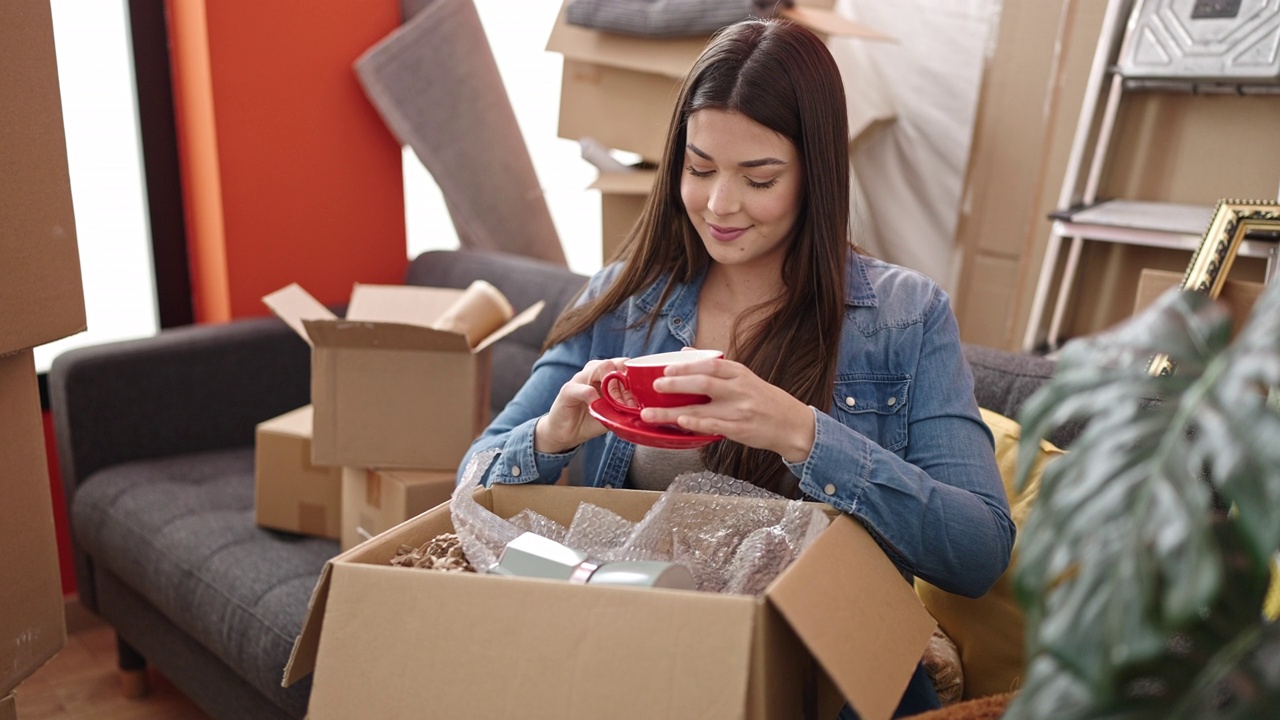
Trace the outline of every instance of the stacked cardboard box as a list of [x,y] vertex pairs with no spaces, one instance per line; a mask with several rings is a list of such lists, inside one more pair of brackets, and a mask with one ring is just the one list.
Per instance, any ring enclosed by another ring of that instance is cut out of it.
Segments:
[[[645,38],[611,33],[568,23],[562,7],[545,48],[563,56],[558,135],[573,140],[591,138],[605,147],[637,154],[644,161],[655,165],[661,157],[681,82],[709,40],[709,36],[677,38]],[[654,174],[641,172],[630,178],[605,173],[591,187],[601,191],[604,257],[607,261],[639,214]],[[872,40],[889,40],[887,36],[828,11],[834,0],[799,0],[796,7],[783,12],[791,19],[825,35],[837,35]],[[850,127],[850,147],[857,143],[863,135],[895,117],[892,107],[886,105],[872,109],[860,108],[858,124]]]
[[6,7],[6,21],[0,24],[0,121],[0,157],[4,157],[5,169],[0,178],[0,310],[0,487],[4,487],[0,518],[0,716],[15,713],[11,691],[64,646],[66,637],[63,599],[53,520],[51,493],[33,347],[82,331],[86,323],[53,39],[51,12],[48,0],[15,0],[16,7]]
[[266,304],[312,346],[312,405],[259,425],[257,436],[257,515],[259,524],[300,533],[341,538],[344,548],[442,502],[452,488],[454,472],[472,441],[488,423],[491,346],[535,318],[543,307],[539,302],[517,315],[503,296],[487,283],[476,283],[466,290],[404,286],[355,285],[346,317],[340,319],[295,283],[264,298]]

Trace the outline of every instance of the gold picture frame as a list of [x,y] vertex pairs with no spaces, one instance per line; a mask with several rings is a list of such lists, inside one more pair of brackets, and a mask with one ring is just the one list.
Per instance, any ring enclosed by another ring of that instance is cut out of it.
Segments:
[[[1214,300],[1219,296],[1241,245],[1249,234],[1256,232],[1280,235],[1280,203],[1271,201],[1224,199],[1218,202],[1207,230],[1200,245],[1193,255],[1179,287],[1183,290],[1204,293]],[[1173,371],[1173,365],[1167,355],[1161,354],[1153,358],[1147,370],[1152,376],[1167,375]]]

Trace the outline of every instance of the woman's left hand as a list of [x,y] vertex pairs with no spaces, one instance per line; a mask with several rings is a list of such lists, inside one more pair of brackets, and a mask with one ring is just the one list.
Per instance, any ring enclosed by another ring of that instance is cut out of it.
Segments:
[[672,408],[645,408],[640,416],[646,423],[675,424],[692,432],[720,435],[747,446],[775,451],[789,462],[801,462],[808,458],[814,441],[814,420],[810,408],[783,390],[762,379],[741,363],[724,359],[708,359],[669,366],[664,377],[653,382],[657,391],[708,395],[711,399],[710,403]]

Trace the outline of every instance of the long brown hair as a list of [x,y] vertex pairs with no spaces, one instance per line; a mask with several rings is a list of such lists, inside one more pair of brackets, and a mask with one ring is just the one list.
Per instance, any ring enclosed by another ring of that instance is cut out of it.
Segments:
[[[680,195],[688,118],[699,109],[735,111],[789,139],[798,150],[803,174],[801,205],[782,267],[783,292],[762,322],[735,323],[728,355],[764,379],[824,412],[830,408],[845,296],[844,278],[849,249],[848,141],[845,97],[838,68],[821,40],[806,29],[787,20],[750,20],[729,26],[716,35],[693,66],[680,91],[654,185],[642,213],[616,258],[624,263],[616,279],[598,298],[562,313],[547,339],[548,347],[581,333],[630,297],[665,278],[661,299],[647,319],[651,331],[661,308],[675,284],[691,282],[711,260],[688,217]],[[703,449],[706,467],[793,497],[799,494],[798,483],[776,454],[725,440]]]

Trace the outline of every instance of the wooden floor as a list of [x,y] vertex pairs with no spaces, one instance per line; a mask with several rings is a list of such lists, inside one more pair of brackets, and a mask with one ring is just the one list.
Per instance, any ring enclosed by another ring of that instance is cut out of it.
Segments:
[[122,695],[116,661],[115,635],[113,630],[78,604],[68,603],[68,641],[63,650],[16,689],[17,720],[209,720],[207,716],[154,670],[149,671],[151,690],[147,696],[132,701]]

